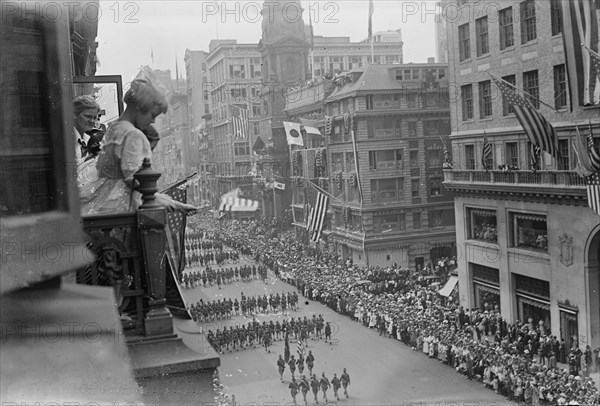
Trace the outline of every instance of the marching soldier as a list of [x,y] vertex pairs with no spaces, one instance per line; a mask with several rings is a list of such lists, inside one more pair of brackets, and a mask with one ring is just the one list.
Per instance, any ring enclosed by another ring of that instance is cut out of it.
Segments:
[[327,322],[325,328],[325,342],[327,343],[329,338],[329,343],[332,344],[331,339],[331,329],[330,322]]
[[330,385],[328,378],[326,378],[325,374],[323,371],[322,376],[320,382],[320,386],[323,393],[323,395],[325,403],[329,402],[328,401],[326,392]]
[[340,381],[344,389],[344,394],[347,399],[348,397],[348,395],[347,388],[350,383],[350,379],[349,375],[344,367],[343,372],[340,378]]
[[318,380],[317,379],[315,374],[313,374],[312,377],[310,384],[315,400],[315,403],[319,404],[317,396],[319,388],[320,385]]
[[338,391],[341,385],[340,386],[340,381],[336,374],[334,372],[334,377],[333,377],[331,382],[334,394],[337,400],[339,401]]
[[285,362],[280,353],[279,358],[277,361],[278,369],[280,376],[281,382],[283,382],[283,375],[285,368]]
[[304,374],[299,384],[300,389],[302,393],[305,404],[306,406],[307,404],[307,400],[306,398],[308,390],[309,392],[310,386],[309,382],[305,376]]
[[309,353],[306,358],[306,364],[309,370],[309,374],[311,374],[312,376],[312,372],[314,365],[314,357],[311,350]]
[[298,384],[293,376],[292,375],[292,380],[290,384],[289,385],[290,392],[294,402],[294,404],[298,404],[296,402],[296,398],[298,391]]

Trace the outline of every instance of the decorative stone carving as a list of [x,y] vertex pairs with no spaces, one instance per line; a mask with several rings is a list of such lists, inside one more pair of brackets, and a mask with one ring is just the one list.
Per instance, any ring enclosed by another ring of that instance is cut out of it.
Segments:
[[560,245],[561,248],[560,253],[560,262],[567,267],[573,264],[573,250],[572,237],[565,233],[559,237]]

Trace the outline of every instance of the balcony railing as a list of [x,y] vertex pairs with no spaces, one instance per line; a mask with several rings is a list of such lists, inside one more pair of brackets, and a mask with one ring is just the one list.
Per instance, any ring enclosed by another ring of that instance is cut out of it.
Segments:
[[529,171],[502,171],[494,170],[490,171],[478,170],[444,170],[444,182],[474,183],[513,184],[524,185],[538,185],[542,186],[547,185],[551,186],[572,187],[585,187],[585,180],[573,171],[539,171],[535,172]]
[[153,200],[160,174],[151,169],[149,160],[145,159],[142,169],[133,176],[138,184],[137,190],[142,194],[143,204],[133,213],[83,217],[83,228],[90,239],[89,248],[96,256],[96,262],[77,272],[76,283],[92,285],[112,286],[115,292],[116,304],[122,316],[123,326],[126,334],[131,337],[165,337],[173,334],[171,314],[166,307],[166,293],[165,238],[166,210]]

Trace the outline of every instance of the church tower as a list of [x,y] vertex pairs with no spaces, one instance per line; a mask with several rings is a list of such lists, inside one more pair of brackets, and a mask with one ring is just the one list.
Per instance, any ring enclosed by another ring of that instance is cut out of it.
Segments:
[[[260,136],[266,148],[260,149],[258,162],[263,176],[267,180],[262,203],[264,217],[280,219],[291,204],[291,193],[289,159],[289,152],[283,122],[286,118],[284,111],[286,104],[286,89],[302,84],[307,80],[309,75],[308,62],[309,42],[306,36],[302,15],[303,11],[299,0],[285,0],[271,1],[267,0],[263,3],[262,16],[262,37],[258,45],[262,63],[263,83],[261,94],[261,103]],[[282,184],[286,185],[284,189],[273,187]]]
[[302,16],[303,11],[299,0],[264,1],[262,12],[262,36],[258,49],[261,54],[263,66],[263,70],[266,74],[266,78],[271,82],[275,81],[281,84],[288,84],[300,82],[307,79],[308,67],[308,52],[309,44],[305,35],[304,22]]

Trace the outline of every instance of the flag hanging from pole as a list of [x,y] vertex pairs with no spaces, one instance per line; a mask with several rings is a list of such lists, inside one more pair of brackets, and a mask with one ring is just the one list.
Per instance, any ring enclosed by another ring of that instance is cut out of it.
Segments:
[[288,145],[295,145],[304,146],[303,138],[301,132],[301,127],[300,123],[288,122],[285,121],[283,122],[286,134]]
[[575,139],[572,144],[577,160],[576,170],[579,175],[583,177],[586,177],[590,175],[594,172],[586,146],[579,131],[578,127],[576,127],[577,133],[575,136]]
[[517,94],[514,89],[510,88],[507,82],[492,75],[492,78],[500,90],[503,96],[512,107],[517,118],[531,143],[537,146],[542,150],[547,152],[554,157],[558,156],[557,137],[555,131],[551,124],[529,103]]
[[534,174],[538,169],[540,154],[540,149],[538,146],[531,143],[528,143],[530,147],[530,169]]
[[369,8],[368,27],[368,38],[371,39],[372,37],[372,16],[374,12],[374,7],[373,0],[369,0]]
[[576,107],[600,104],[600,75],[598,67],[599,62],[597,56],[600,49],[599,27],[598,16],[600,12],[600,0],[565,0],[559,2],[563,26],[562,33],[570,96],[571,100],[570,106],[571,110]]
[[600,171],[600,155],[598,153],[594,144],[593,132],[592,131],[591,120],[589,123],[589,130],[587,138],[587,145],[589,154],[590,162],[592,167],[596,172]]
[[452,166],[452,162],[449,150],[445,141],[441,136],[440,139],[442,141],[443,147],[444,160],[443,167],[445,169],[451,169],[453,165]]
[[[166,253],[170,264],[177,274],[179,278],[185,267],[185,239],[186,217],[184,213],[179,211],[167,213],[167,225],[166,232],[167,242]],[[174,200],[183,203],[187,203],[187,187],[186,180],[182,180],[168,188],[164,193],[169,196]]]
[[289,361],[290,357],[289,335],[289,332],[287,328],[286,327],[285,336],[285,344],[284,355],[284,359],[286,363]]
[[489,141],[486,133],[484,130],[484,136],[482,154],[482,164],[483,168],[487,171],[491,170],[488,166],[488,161],[493,159],[493,156],[492,145]]
[[297,352],[300,357],[304,357],[305,349],[302,339],[298,339],[297,344]]
[[329,197],[321,192],[322,191],[317,190],[316,193],[317,193],[315,203],[309,211],[308,223],[307,228],[311,241],[318,242],[320,238],[327,210],[328,209]]
[[248,137],[249,121],[248,110],[237,106],[231,105],[232,119],[232,130],[234,137],[239,138],[247,139]]
[[588,204],[591,209],[595,212],[600,215],[600,173],[597,172],[586,178],[586,184]]

